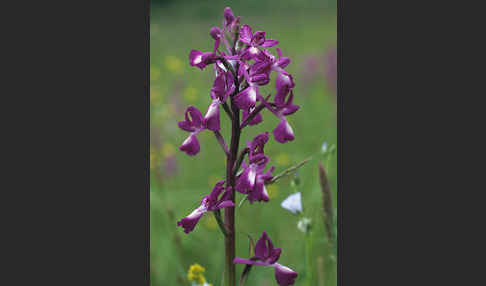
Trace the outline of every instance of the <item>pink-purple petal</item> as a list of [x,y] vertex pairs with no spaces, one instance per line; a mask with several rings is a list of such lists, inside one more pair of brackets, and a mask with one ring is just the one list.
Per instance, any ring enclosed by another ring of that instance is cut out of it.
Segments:
[[179,148],[179,150],[180,150],[191,156],[193,156],[199,153],[200,149],[200,145],[197,138],[195,134],[191,133],[182,144]]
[[285,118],[282,118],[280,122],[277,127],[273,130],[273,133],[275,140],[281,143],[286,143],[286,142],[294,140],[294,136],[293,129]]
[[196,129],[190,122],[184,121],[180,121],[182,122],[178,122],[178,126],[183,130],[190,132],[194,132]]
[[295,280],[298,275],[298,273],[289,268],[278,263],[274,263],[275,273],[275,277],[279,286],[287,286],[295,284]]
[[277,60],[276,65],[281,68],[284,68],[290,64],[291,60],[287,57],[282,57]]
[[240,30],[240,41],[246,44],[250,44],[253,36],[251,27],[245,24],[245,25],[242,26]]
[[263,180],[257,180],[257,181],[254,188],[248,195],[248,200],[252,203],[256,201],[261,202],[261,201],[268,202],[269,200],[268,192],[267,191]]
[[[191,105],[186,110],[185,115],[186,121],[192,122],[191,123],[192,125],[197,128],[201,128],[202,126],[202,119],[203,121],[202,113],[195,107]],[[190,114],[190,118],[189,116]]]
[[267,240],[269,240],[269,238],[265,230],[257,242],[255,246],[255,256],[261,259],[265,259],[266,257],[266,253],[268,252],[267,245]]
[[208,129],[214,131],[219,131],[220,129],[220,112],[219,108],[220,102],[217,98],[216,100],[213,100],[209,107],[207,112],[203,120],[203,126]]
[[234,101],[237,107],[241,109],[247,109],[251,107],[254,107],[256,103],[258,92],[258,88],[255,86],[250,86],[236,95],[234,98]]
[[186,217],[177,222],[177,225],[182,227],[184,228],[184,232],[187,234],[194,230],[195,226],[206,211],[206,208],[202,205],[196,209],[190,214]]
[[216,209],[220,209],[228,207],[234,207],[235,205],[232,201],[228,200],[227,200],[225,201],[224,201],[220,203],[216,206]]
[[279,44],[279,41],[276,40],[266,39],[262,45],[261,43],[261,46],[266,48],[275,46],[275,45]]
[[252,41],[254,44],[259,46],[265,43],[265,34],[267,34],[263,31],[256,31],[253,36]]
[[255,184],[256,175],[257,175],[255,170],[250,166],[246,168],[245,168],[243,172],[239,178],[235,187],[237,191],[245,193],[248,190],[252,190]]

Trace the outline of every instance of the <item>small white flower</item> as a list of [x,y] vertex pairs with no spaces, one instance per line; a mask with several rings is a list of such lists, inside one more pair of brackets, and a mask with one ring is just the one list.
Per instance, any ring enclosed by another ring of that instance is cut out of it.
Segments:
[[302,193],[298,192],[288,196],[284,201],[282,201],[281,205],[283,208],[288,210],[295,214],[295,213],[300,212],[302,212],[302,205],[301,198],[301,194]]
[[299,230],[305,233],[309,230],[311,222],[311,219],[309,218],[305,218],[305,217],[298,221],[298,222],[297,226]]

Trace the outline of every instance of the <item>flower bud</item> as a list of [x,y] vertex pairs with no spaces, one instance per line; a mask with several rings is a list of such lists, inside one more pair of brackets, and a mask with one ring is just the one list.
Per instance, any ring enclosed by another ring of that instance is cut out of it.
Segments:
[[221,29],[219,27],[215,26],[210,29],[210,33],[211,37],[215,40],[219,39],[221,36]]
[[325,154],[326,152],[327,154],[328,148],[328,143],[324,141],[321,147],[321,153]]
[[226,26],[227,26],[232,23],[235,18],[233,13],[230,7],[226,7],[224,10],[224,14],[225,22]]
[[300,219],[298,222],[297,226],[299,230],[305,233],[309,232],[311,229],[311,224],[312,220],[309,218],[303,217],[305,218]]

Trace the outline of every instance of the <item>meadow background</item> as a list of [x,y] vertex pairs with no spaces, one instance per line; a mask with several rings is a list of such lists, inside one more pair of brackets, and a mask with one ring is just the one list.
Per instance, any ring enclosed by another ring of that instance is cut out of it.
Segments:
[[[198,263],[206,268],[205,279],[215,286],[221,285],[224,255],[223,237],[212,215],[205,215],[192,233],[188,236],[175,223],[199,205],[202,197],[210,192],[215,183],[225,177],[225,157],[212,132],[202,132],[199,136],[201,152],[192,158],[177,149],[189,133],[178,129],[177,122],[183,120],[185,107],[195,105],[204,115],[210,102],[209,92],[214,79],[213,69],[202,70],[188,66],[188,55],[191,49],[210,51],[214,41],[209,35],[209,28],[221,24],[224,8],[229,5],[244,24],[249,24],[254,30],[264,30],[269,38],[279,40],[284,55],[293,60],[286,70],[292,74],[296,83],[294,103],[302,108],[288,118],[295,132],[295,140],[285,144],[277,143],[272,136],[264,149],[271,159],[268,166],[275,165],[274,175],[298,162],[312,156],[312,160],[298,171],[301,182],[298,189],[302,194],[305,217],[312,218],[312,257],[306,257],[304,234],[296,228],[299,217],[282,208],[279,203],[295,190],[290,185],[290,177],[268,187],[271,202],[246,204],[236,210],[237,256],[248,257],[248,234],[257,239],[265,229],[275,245],[283,250],[279,262],[300,273],[295,285],[336,286],[336,262],[328,243],[323,221],[322,198],[318,177],[318,163],[323,162],[327,169],[333,196],[333,204],[336,209],[337,160],[335,155],[326,163],[320,151],[323,142],[337,144],[336,107],[336,58],[337,22],[335,1],[311,1],[289,0],[271,1],[253,0],[241,1],[199,0],[175,0],[171,1],[152,1],[150,15],[150,102],[151,161],[150,192],[150,278],[152,286],[173,285],[190,285],[186,278],[189,265]],[[279,121],[267,109],[262,112],[264,123],[243,130],[239,149],[257,134],[274,129]],[[273,268],[254,267],[246,285],[276,285]],[[225,113],[221,111],[221,132],[228,143],[231,130]],[[274,80],[263,90],[274,93]],[[306,278],[309,268],[313,273],[310,281]],[[241,273],[243,266],[237,265],[237,274]],[[237,193],[237,203],[243,196]]]

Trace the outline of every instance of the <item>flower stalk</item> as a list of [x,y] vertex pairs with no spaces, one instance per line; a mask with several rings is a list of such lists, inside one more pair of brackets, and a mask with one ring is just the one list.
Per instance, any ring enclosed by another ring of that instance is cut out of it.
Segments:
[[[235,210],[234,206],[225,209],[224,214],[224,222],[228,233],[225,237],[225,285],[234,286],[236,282],[236,275],[235,266],[233,263],[235,256]],[[229,156],[227,157],[226,176],[227,187],[231,186],[232,190],[231,199],[234,204],[235,200],[235,175],[233,171],[237,158],[240,136],[241,131],[240,126],[240,111],[234,101],[234,96],[230,96],[231,104],[231,108],[233,116],[232,121],[231,143],[230,144]],[[238,76],[230,66],[226,68],[231,70],[234,77],[235,90],[234,95],[239,91],[239,83]],[[237,42],[238,33],[235,33],[235,38],[232,50],[235,55],[235,46]],[[239,65],[237,64],[235,69],[239,70]]]
[[[210,34],[215,41],[213,51],[207,52],[192,50],[189,54],[189,64],[202,70],[212,64],[216,77],[210,90],[211,102],[204,116],[195,106],[189,106],[185,113],[185,120],[178,123],[179,127],[190,134],[178,148],[190,156],[196,156],[201,150],[197,135],[206,130],[212,131],[226,156],[226,178],[217,182],[210,194],[202,198],[200,206],[177,223],[187,233],[192,232],[203,215],[208,212],[213,213],[224,236],[225,254],[223,277],[225,286],[236,286],[235,264],[245,264],[245,278],[250,269],[250,265],[268,266],[275,268],[276,280],[280,286],[292,285],[298,274],[286,266],[277,263],[281,249],[275,249],[265,231],[254,249],[255,255],[249,259],[235,258],[235,192],[243,193],[250,202],[269,202],[269,197],[265,185],[272,183],[303,165],[307,160],[273,178],[274,165],[265,171],[266,166],[270,159],[264,152],[264,147],[269,139],[269,132],[264,132],[258,135],[239,152],[240,138],[242,129],[250,125],[257,125],[263,121],[261,111],[267,107],[280,121],[272,133],[277,142],[284,143],[294,140],[294,133],[286,117],[298,111],[299,107],[293,103],[293,89],[295,85],[292,76],[283,69],[290,63],[290,59],[282,56],[281,49],[277,48],[278,58],[267,49],[276,46],[280,42],[266,38],[264,31],[253,31],[249,25],[240,25],[240,17],[235,17],[229,7],[224,9],[224,19],[222,27],[211,27]],[[221,106],[231,120],[231,138],[228,146],[220,132],[220,112]],[[269,84],[271,72],[277,72],[275,97],[271,102],[272,93],[265,98],[260,94],[259,87]],[[220,49],[221,42],[227,47],[224,53]],[[220,209],[224,209],[223,218]],[[228,40],[232,41],[231,48]]]

